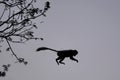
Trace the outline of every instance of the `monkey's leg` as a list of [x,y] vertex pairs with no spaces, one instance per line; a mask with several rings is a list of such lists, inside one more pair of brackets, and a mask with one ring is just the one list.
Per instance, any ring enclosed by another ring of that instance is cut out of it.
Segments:
[[70,59],[77,62],[78,64],[78,60],[72,57],[70,57]]
[[65,60],[63,59],[65,58],[61,58],[59,62],[60,64],[64,64],[65,66],[65,63],[61,61]]
[[59,57],[55,59],[57,60],[56,61],[59,66],[59,64],[58,60],[60,60],[60,57]]

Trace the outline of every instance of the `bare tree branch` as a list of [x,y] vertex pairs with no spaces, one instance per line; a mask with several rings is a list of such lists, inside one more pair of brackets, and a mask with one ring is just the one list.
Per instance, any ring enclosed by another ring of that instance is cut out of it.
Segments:
[[[35,23],[34,20],[39,17],[41,16],[46,17],[46,13],[50,7],[50,3],[49,1],[45,2],[44,8],[40,9],[41,8],[35,8],[35,4],[33,4],[37,1],[35,0],[2,0],[0,1],[0,5],[2,5],[4,7],[1,16],[0,14],[0,44],[1,44],[0,46],[2,47],[2,44],[1,43],[6,42],[7,42],[8,46],[8,48],[6,48],[6,51],[11,51],[12,55],[16,58],[17,62],[22,63],[24,63],[26,65],[28,62],[23,58],[19,58],[12,48],[11,44],[9,43],[24,43],[30,40],[43,40],[43,38],[36,37],[34,34],[34,29],[38,29],[38,27]],[[5,75],[8,70],[6,65],[4,65],[5,69],[5,71],[3,72],[0,71],[0,73],[4,74]],[[2,52],[1,48],[0,51],[1,52]]]

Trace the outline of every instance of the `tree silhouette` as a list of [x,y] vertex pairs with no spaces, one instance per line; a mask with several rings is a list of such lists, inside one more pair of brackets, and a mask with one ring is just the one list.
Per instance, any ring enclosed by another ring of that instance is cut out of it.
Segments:
[[[17,59],[17,62],[22,63],[24,63],[26,65],[28,62],[23,58],[18,57],[17,55],[12,48],[11,43],[10,45],[11,41],[13,43],[24,43],[30,40],[43,40],[43,38],[41,38],[35,37],[33,29],[38,29],[38,26],[32,21],[41,16],[42,16],[46,17],[46,13],[50,7],[50,3],[49,1],[45,2],[45,4],[43,8],[41,9],[35,6],[36,0],[1,0],[0,2],[0,6],[2,6],[3,10],[1,15],[0,16],[0,44],[6,42],[7,42],[8,46],[6,49],[6,51],[11,51],[12,55]],[[1,66],[5,69],[2,71],[0,71],[0,77],[3,77],[7,74],[4,72],[8,71],[8,69],[10,66],[10,64],[9,64]],[[2,51],[0,48],[0,52],[2,52]],[[2,46],[4,45],[0,45],[1,48]]]

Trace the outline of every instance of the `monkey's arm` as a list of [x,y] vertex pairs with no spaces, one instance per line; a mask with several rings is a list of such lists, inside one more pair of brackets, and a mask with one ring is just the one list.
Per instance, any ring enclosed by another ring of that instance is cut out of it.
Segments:
[[76,61],[78,64],[78,60],[76,59],[72,56],[71,55],[70,59]]

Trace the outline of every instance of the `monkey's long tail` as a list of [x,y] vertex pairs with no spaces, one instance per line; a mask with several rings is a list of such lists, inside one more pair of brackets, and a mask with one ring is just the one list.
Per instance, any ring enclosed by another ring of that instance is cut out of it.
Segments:
[[36,49],[37,53],[39,51],[45,50],[49,50],[57,52],[59,51],[49,48],[45,47],[38,47],[40,48]]

